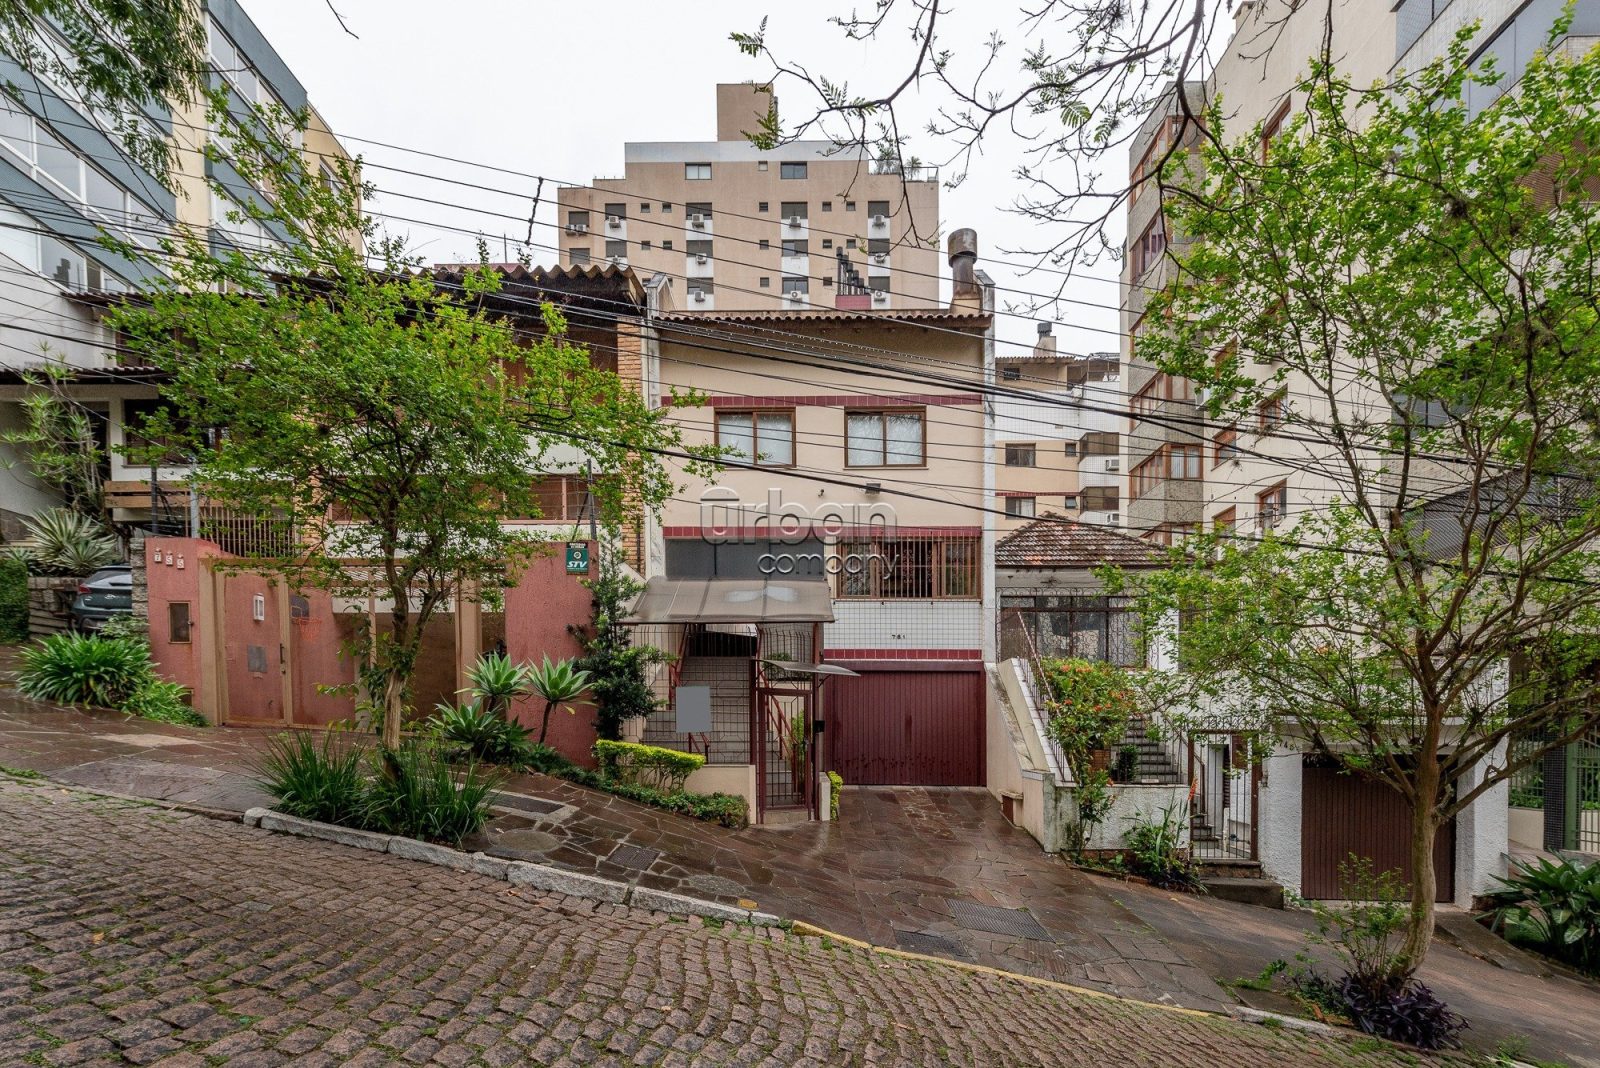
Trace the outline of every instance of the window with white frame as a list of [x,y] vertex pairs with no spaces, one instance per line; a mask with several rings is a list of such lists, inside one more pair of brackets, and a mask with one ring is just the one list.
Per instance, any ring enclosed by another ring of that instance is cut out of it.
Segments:
[[167,227],[158,214],[90,163],[11,98],[0,93],[0,143],[35,181],[76,204],[90,220],[108,225],[142,247],[156,248]]
[[708,163],[685,163],[685,180],[710,180],[712,176],[712,165]]
[[758,410],[718,411],[716,424],[717,446],[729,450],[728,456],[761,466],[780,467],[792,466],[794,461],[795,418],[793,410]]
[[1007,516],[1013,518],[1034,518],[1036,514],[1036,498],[1031,496],[1007,496],[1004,500],[1004,509]]
[[214,19],[208,19],[208,58],[218,73],[228,81],[234,90],[247,104],[264,109],[282,109],[281,117],[274,116],[276,134],[297,149],[303,148],[303,133],[294,121],[289,108],[275,92],[243,53],[228,37]]
[[925,428],[923,410],[892,410],[878,411],[851,411],[846,413],[846,465],[853,467],[920,466],[925,462]]

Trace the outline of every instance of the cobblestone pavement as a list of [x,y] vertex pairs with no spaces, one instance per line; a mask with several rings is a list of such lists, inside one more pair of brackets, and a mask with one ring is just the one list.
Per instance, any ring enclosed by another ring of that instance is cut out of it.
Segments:
[[0,777],[0,1064],[304,1065],[413,1063],[470,1064],[725,1064],[808,1065],[940,1064],[1381,1065],[1415,1063],[1415,1058],[1371,1043],[1317,1036],[1107,998],[945,964],[903,960],[771,931],[676,921],[662,914],[528,893],[482,877],[69,790],[53,784]]
[[[724,903],[753,899],[761,909],[871,942],[1072,983],[1144,1000],[1218,1010],[1235,1002],[1210,974],[1195,967],[1106,892],[1105,885],[1043,853],[1028,834],[1006,823],[986,790],[846,788],[840,822],[734,832],[536,774],[510,779],[506,788],[540,811],[502,814],[469,847]],[[0,691],[0,765],[42,771],[57,781],[125,795],[183,802],[234,812],[271,802],[254,783],[250,769],[273,732],[248,729],[191,729],[128,719],[119,714],[33,703]],[[1010,920],[1039,925],[1024,933],[1006,932]],[[998,910],[974,917],[970,905]]]

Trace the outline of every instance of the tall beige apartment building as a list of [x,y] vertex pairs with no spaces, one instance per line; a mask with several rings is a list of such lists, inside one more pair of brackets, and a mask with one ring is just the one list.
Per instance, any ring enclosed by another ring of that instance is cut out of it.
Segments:
[[847,309],[882,310],[941,307],[938,169],[873,158],[866,146],[842,147],[830,141],[797,141],[766,152],[751,143],[746,133],[757,130],[774,99],[765,86],[722,83],[716,87],[717,125],[715,141],[626,143],[624,176],[562,189],[558,195],[562,265],[611,264],[630,267],[643,277],[666,275],[677,295],[673,305],[685,311]]

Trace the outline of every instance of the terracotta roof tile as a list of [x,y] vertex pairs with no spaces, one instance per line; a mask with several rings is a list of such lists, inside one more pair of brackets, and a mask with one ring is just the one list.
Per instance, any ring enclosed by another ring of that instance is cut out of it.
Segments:
[[1159,566],[1166,558],[1160,547],[1108,527],[1083,523],[1049,512],[999,540],[996,546],[996,566],[1011,568],[1055,568],[1092,567],[1107,563],[1129,566]]

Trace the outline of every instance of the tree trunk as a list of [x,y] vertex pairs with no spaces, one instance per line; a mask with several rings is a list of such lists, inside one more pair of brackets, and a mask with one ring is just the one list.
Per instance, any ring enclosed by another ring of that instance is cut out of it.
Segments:
[[552,701],[547,701],[543,714],[538,742],[541,745],[545,744],[550,716],[555,706],[556,702]]
[[1435,770],[1430,773],[1419,771],[1419,779],[1430,778],[1434,782],[1427,790],[1419,780],[1417,795],[1413,805],[1410,850],[1412,874],[1410,904],[1406,936],[1395,964],[1395,979],[1409,979],[1422,964],[1430,948],[1433,935],[1437,876],[1434,866],[1434,848],[1437,830],[1434,814],[1434,800],[1438,774]]
[[404,709],[403,696],[406,680],[398,670],[391,668],[386,675],[383,697],[384,720],[381,742],[385,748],[397,748],[401,740],[401,728]]

